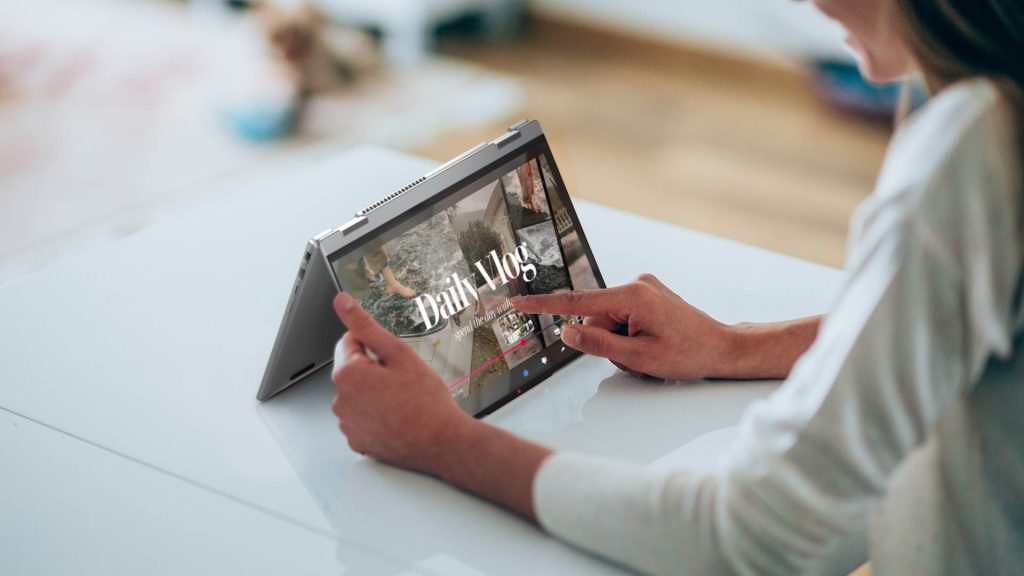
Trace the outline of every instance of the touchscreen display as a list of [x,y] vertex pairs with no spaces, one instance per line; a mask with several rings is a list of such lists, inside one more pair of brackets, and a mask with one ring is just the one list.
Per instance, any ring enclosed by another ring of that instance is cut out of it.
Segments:
[[577,319],[521,314],[512,309],[508,299],[517,294],[541,294],[602,286],[561,181],[544,151],[501,166],[377,236],[359,244],[358,248],[332,256],[331,265],[341,288],[356,298],[382,325],[405,341],[439,374],[463,409],[476,415],[503,402],[577,354],[560,343],[562,323]]

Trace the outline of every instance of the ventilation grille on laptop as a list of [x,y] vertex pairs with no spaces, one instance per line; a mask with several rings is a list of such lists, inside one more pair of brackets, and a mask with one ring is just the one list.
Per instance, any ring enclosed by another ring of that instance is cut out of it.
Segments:
[[424,175],[393,193],[388,195],[356,213],[356,216],[363,216],[393,200],[427,179]]

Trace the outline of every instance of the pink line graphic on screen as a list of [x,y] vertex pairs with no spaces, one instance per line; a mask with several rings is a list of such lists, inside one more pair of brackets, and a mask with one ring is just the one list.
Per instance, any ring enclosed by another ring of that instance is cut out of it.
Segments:
[[526,345],[526,340],[522,339],[514,346],[508,349],[508,350],[492,359],[475,370],[464,376],[448,387],[449,391],[467,379],[477,374],[512,352]]

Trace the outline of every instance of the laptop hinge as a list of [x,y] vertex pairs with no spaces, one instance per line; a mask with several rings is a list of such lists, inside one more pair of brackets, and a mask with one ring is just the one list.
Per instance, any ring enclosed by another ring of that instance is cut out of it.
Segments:
[[499,148],[501,148],[507,144],[520,137],[521,133],[518,131],[511,130],[491,142]]
[[339,230],[343,235],[347,235],[347,234],[368,223],[368,219],[364,216],[357,216],[340,227]]

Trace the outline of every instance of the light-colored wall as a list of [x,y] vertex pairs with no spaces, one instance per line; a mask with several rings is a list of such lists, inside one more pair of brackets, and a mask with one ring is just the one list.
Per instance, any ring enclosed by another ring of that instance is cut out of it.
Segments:
[[714,48],[748,55],[769,56],[780,55],[799,58],[825,55],[845,57],[841,30],[834,23],[818,13],[810,2],[796,2],[786,0],[530,0],[532,9],[540,13],[602,26],[609,26],[659,39],[702,43]]

